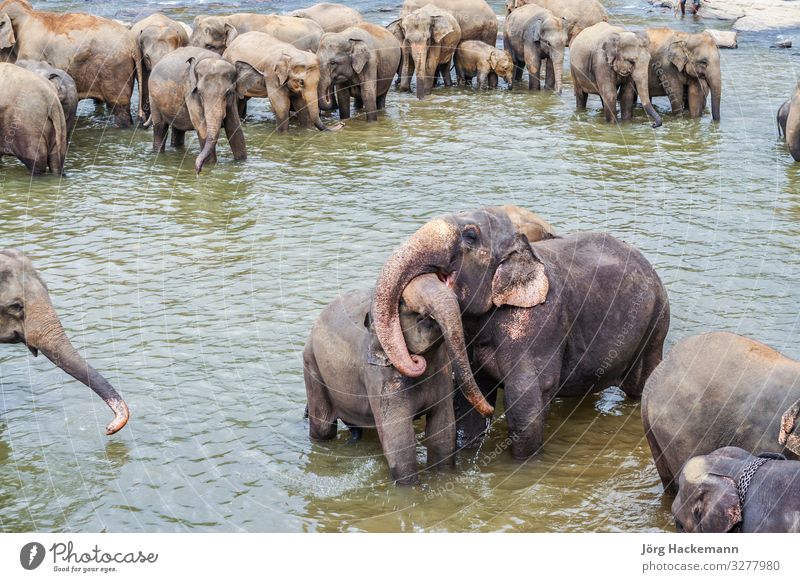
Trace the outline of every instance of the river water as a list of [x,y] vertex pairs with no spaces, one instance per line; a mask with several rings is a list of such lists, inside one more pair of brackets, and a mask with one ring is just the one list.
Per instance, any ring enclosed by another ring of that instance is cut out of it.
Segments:
[[[222,142],[219,164],[194,177],[195,137],[187,138],[187,150],[153,157],[149,131],[105,128],[105,119],[84,103],[67,162],[67,177],[31,180],[17,161],[5,157],[0,168],[0,245],[24,248],[44,275],[66,328],[85,355],[122,392],[132,409],[131,424],[110,439],[102,433],[111,413],[88,389],[18,345],[0,350],[0,531],[657,531],[671,529],[670,514],[642,432],[639,405],[615,389],[581,399],[560,399],[551,410],[544,456],[519,464],[502,448],[506,427],[501,418],[480,451],[463,451],[452,474],[424,474],[419,489],[393,487],[375,435],[351,446],[343,429],[334,443],[311,444],[302,415],[305,402],[301,353],[309,329],[321,308],[343,291],[371,286],[387,253],[423,222],[438,214],[496,203],[515,203],[538,211],[562,231],[607,230],[643,250],[669,288],[673,318],[667,347],[689,334],[721,329],[751,335],[796,358],[800,272],[800,171],[776,136],[774,113],[793,88],[798,50],[769,50],[774,34],[741,36],[739,49],[722,53],[724,84],[721,124],[665,116],[663,128],[651,129],[640,109],[631,125],[606,126],[596,97],[586,113],[576,113],[569,82],[562,96],[514,91],[437,90],[427,101],[391,92],[386,115],[375,125],[352,119],[343,131],[325,134],[295,128],[280,136],[264,104],[253,106],[246,130],[249,160],[236,164]],[[190,22],[195,13],[295,9],[300,3],[215,3],[85,2],[40,2],[55,10],[85,10],[126,20],[135,20],[142,6]],[[609,1],[612,20],[636,27],[665,25],[700,31],[704,25],[635,0]],[[353,3],[372,21],[387,23],[398,11],[397,1],[363,0]],[[668,102],[656,98],[656,107],[665,114]]]

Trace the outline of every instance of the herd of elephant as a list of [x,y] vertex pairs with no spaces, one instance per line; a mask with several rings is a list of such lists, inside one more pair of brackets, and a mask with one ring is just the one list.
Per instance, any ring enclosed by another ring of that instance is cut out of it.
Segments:
[[[626,120],[631,120],[637,97],[656,128],[663,121],[649,100],[655,96],[668,96],[673,113],[687,111],[691,117],[700,117],[710,94],[712,118],[719,121],[722,86],[719,51],[710,33],[689,34],[659,27],[636,33],[609,24],[607,11],[598,0],[508,0],[503,33],[504,50],[497,48],[498,18],[485,0],[405,0],[399,18],[385,27],[366,22],[355,9],[339,4],[322,3],[287,15],[240,13],[223,16],[196,16],[192,27],[156,12],[129,27],[117,21],[81,13],[58,14],[34,9],[26,0],[0,1],[0,62],[0,105],[1,154],[17,156],[33,174],[61,174],[79,98],[106,104],[119,127],[132,125],[131,102],[135,84],[139,86],[138,122],[153,127],[153,150],[163,152],[170,127],[172,147],[182,147],[186,131],[197,131],[201,150],[195,161],[195,171],[216,160],[216,146],[223,127],[235,160],[246,159],[246,144],[241,125],[250,97],[268,97],[279,131],[286,131],[293,115],[302,126],[326,130],[341,129],[341,122],[326,127],[321,112],[337,110],[340,120],[349,119],[352,106],[362,109],[367,121],[376,121],[395,77],[400,91],[408,91],[416,75],[416,95],[423,99],[440,77],[445,85],[452,85],[451,66],[456,69],[457,83],[496,87],[501,77],[511,89],[527,69],[529,90],[539,90],[544,72],[544,87],[561,93],[565,47],[569,47],[571,75],[578,109],[586,108],[588,94],[599,94],[607,121]],[[779,121],[795,158],[800,160],[800,115],[800,92],[780,110]]]

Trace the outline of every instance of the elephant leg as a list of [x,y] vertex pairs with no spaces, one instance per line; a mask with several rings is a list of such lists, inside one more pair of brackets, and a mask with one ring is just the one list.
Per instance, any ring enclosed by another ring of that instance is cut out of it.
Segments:
[[360,86],[360,92],[366,115],[366,120],[369,122],[377,121],[378,117],[377,110],[377,84],[375,79],[370,79],[362,82]]
[[628,397],[637,399],[641,397],[647,380],[655,369],[661,362],[663,358],[663,347],[668,332],[670,318],[668,302],[660,301],[653,310],[654,324],[646,333],[641,345],[636,351],[637,356],[636,361],[626,373],[623,378],[620,387]]
[[386,93],[383,94],[376,97],[376,106],[378,110],[382,110],[386,108],[385,107]]
[[[491,420],[484,417],[466,400],[461,391],[457,390],[454,396],[454,408],[456,420],[457,448],[474,448],[480,445],[491,424]],[[486,372],[479,370],[473,374],[475,380],[486,400],[493,408],[496,404],[498,389],[498,383],[491,378]]]
[[335,91],[336,95],[336,100],[338,105],[340,120],[349,119],[351,114],[350,103],[351,98],[350,97],[349,89],[343,86],[337,86]]
[[612,82],[606,82],[599,87],[601,100],[604,108],[605,120],[609,123],[617,123],[617,89]]
[[330,440],[335,438],[337,430],[337,420],[331,403],[328,396],[328,389],[323,382],[314,354],[307,350],[303,353],[304,367],[304,377],[307,395],[307,414],[309,421],[309,433],[311,438],[317,440]]
[[497,74],[493,71],[488,75],[488,84],[489,88],[496,89],[498,85],[498,78]]
[[399,485],[412,485],[418,482],[416,455],[416,442],[413,423],[413,412],[408,398],[401,395],[408,392],[408,387],[398,373],[376,392],[368,390],[368,394],[377,394],[370,397],[370,403],[383,452],[389,466],[391,476]]
[[514,74],[513,78],[514,82],[518,82],[522,80],[524,71],[525,65],[524,61],[518,61],[514,60]]
[[551,90],[555,90],[555,72],[552,58],[546,58],[545,79],[545,88]]
[[662,80],[662,86],[664,89],[670,102],[672,113],[677,115],[684,111],[684,107],[685,93],[683,84],[679,80],[667,78]]
[[620,87],[618,96],[620,104],[621,115],[620,117],[622,121],[628,121],[632,120],[634,105],[636,99],[636,95],[634,85],[631,81],[624,84]]
[[229,103],[226,109],[226,115],[223,121],[223,124],[227,138],[233,154],[234,160],[240,161],[245,160],[247,156],[246,151],[246,145],[241,121],[238,114],[236,103]]
[[689,83],[688,88],[689,113],[691,118],[699,118],[702,114],[706,105],[706,96],[699,82],[693,81]]
[[402,47],[401,55],[401,71],[399,89],[401,91],[411,91],[410,87],[411,79],[414,73],[415,67],[413,60],[410,53],[410,48],[407,43],[404,43]]
[[312,127],[312,125],[308,111],[302,98],[303,96],[291,95],[290,99],[292,108],[296,113],[297,118],[301,127],[306,128]]
[[284,132],[288,130],[290,109],[291,109],[291,103],[288,91],[282,88],[271,92],[269,98],[273,113],[276,119],[278,132]]
[[545,420],[549,409],[549,399],[557,384],[557,380],[553,374],[537,373],[535,367],[524,363],[524,355],[517,367],[504,377],[504,403],[512,454],[515,459],[526,459],[540,452],[543,445]]
[[540,90],[541,54],[537,48],[529,46],[525,46],[524,53],[525,63],[529,76],[528,89],[536,91]]
[[649,421],[650,416],[647,399],[642,399],[641,414],[645,435],[659,475],[664,488],[664,492],[673,496],[677,494],[677,485],[676,480],[670,469],[669,465],[659,444],[652,432]]
[[442,76],[445,87],[452,87],[453,83],[450,71],[450,63],[449,61],[446,63],[444,63],[439,66],[439,74]]
[[585,110],[587,106],[588,98],[588,94],[576,85],[575,84],[574,91],[576,102],[576,108],[579,110]]
[[180,148],[184,147],[185,141],[185,131],[179,130],[172,126],[171,131],[171,146],[174,148]]
[[130,104],[112,104],[112,114],[115,119],[115,123],[118,128],[130,128],[133,122],[130,110]]
[[[426,413],[425,443],[427,448],[427,463],[429,468],[443,469],[452,468],[455,464],[456,435],[455,428],[455,417],[453,409],[452,399],[448,396],[442,398],[433,409]],[[431,381],[446,381],[449,385],[449,379],[435,378]]]
[[479,89],[486,88],[487,85],[489,72],[480,70],[479,69],[477,77],[477,88]]
[[169,127],[169,125],[162,120],[160,116],[153,114],[153,147],[152,151],[155,153],[160,153],[165,151],[166,140]]
[[249,97],[244,97],[237,100],[237,108],[239,116],[242,121],[246,118],[247,112],[248,107]]

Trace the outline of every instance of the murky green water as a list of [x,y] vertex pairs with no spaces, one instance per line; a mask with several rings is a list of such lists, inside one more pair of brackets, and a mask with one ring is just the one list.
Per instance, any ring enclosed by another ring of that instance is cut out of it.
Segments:
[[[247,124],[249,161],[235,164],[223,145],[219,164],[194,177],[195,139],[188,139],[186,151],[152,156],[149,132],[105,129],[103,120],[84,107],[67,162],[68,177],[31,180],[17,161],[5,157],[0,168],[0,245],[24,248],[45,276],[62,319],[76,343],[124,395],[132,409],[131,424],[111,439],[102,435],[110,411],[84,387],[18,345],[0,349],[0,531],[648,531],[669,529],[671,519],[641,428],[638,405],[614,390],[582,399],[560,401],[553,407],[544,457],[524,464],[496,451],[506,433],[501,419],[481,450],[462,453],[452,475],[425,474],[422,489],[402,490],[387,483],[388,472],[373,434],[357,445],[345,444],[345,430],[332,444],[310,444],[302,417],[305,400],[300,350],[320,308],[344,291],[371,285],[384,258],[402,239],[435,214],[509,201],[541,212],[562,231],[606,230],[643,249],[669,287],[673,317],[668,344],[693,333],[719,328],[754,336],[796,358],[800,269],[800,171],[776,137],[774,113],[793,88],[798,51],[769,50],[770,36],[741,37],[739,50],[723,52],[724,88],[721,125],[666,116],[663,128],[651,130],[640,110],[634,123],[620,128],[605,125],[596,98],[587,113],[576,114],[570,84],[562,95],[442,90],[422,103],[409,94],[390,94],[387,115],[374,125],[353,119],[339,134],[296,129],[279,136],[264,104]],[[676,24],[670,15],[632,0],[610,4],[615,20],[634,25]],[[141,3],[115,6],[64,1],[46,4],[132,19]],[[374,0],[357,3],[372,20],[387,22],[398,7]],[[159,7],[189,22],[194,12],[228,10],[223,2],[187,10],[170,3]],[[300,5],[274,2],[276,11]]]

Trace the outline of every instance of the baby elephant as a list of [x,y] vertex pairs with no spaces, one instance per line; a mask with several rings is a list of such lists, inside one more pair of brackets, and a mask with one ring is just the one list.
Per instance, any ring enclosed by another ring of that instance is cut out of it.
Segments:
[[426,418],[426,441],[429,467],[453,466],[456,443],[456,434],[453,404],[453,373],[468,401],[483,415],[490,416],[493,410],[484,399],[471,375],[460,324],[460,311],[455,294],[434,274],[420,275],[407,286],[402,296],[400,312],[404,338],[412,353],[424,356],[428,363],[426,374],[414,379],[403,376],[391,365],[373,330],[371,317],[372,291],[361,291],[344,294],[325,308],[314,325],[304,350],[304,369],[311,439],[326,440],[335,438],[338,418],[353,430],[363,427],[376,427],[393,480],[406,486],[418,482],[414,419],[424,414]]
[[236,104],[236,92],[237,80],[246,85],[250,77],[260,80],[260,75],[250,66],[245,63],[230,64],[216,53],[202,48],[184,47],[171,52],[154,66],[149,79],[149,89],[151,116],[154,131],[153,152],[164,152],[168,127],[172,127],[174,146],[183,146],[185,132],[193,129],[197,131],[202,150],[196,159],[195,170],[199,175],[204,164],[216,162],[216,144],[223,124],[235,160],[246,159],[246,147]]
[[510,53],[499,49],[480,41],[471,40],[460,43],[456,51],[454,61],[459,85],[471,86],[472,78],[477,76],[479,89],[488,86],[492,88],[497,88],[498,77],[503,77],[510,90],[513,86],[514,64]]
[[776,454],[767,454],[757,457],[738,447],[723,447],[707,455],[694,457],[687,462],[679,476],[679,492],[671,507],[678,532],[700,533],[754,532],[800,532],[800,461],[789,461]]

